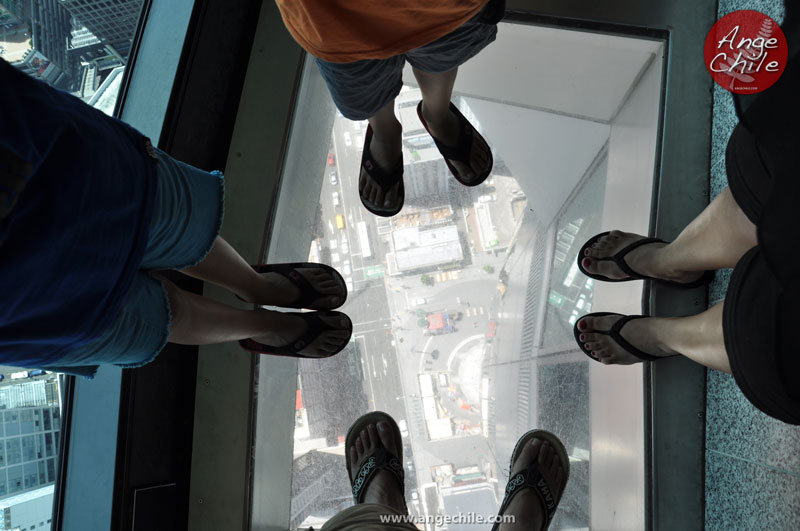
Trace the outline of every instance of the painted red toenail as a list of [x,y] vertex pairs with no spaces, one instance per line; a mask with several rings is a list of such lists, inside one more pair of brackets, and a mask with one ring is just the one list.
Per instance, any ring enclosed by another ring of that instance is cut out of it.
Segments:
[[593,357],[597,357],[595,352],[593,351],[592,350],[591,354]]
[[589,255],[589,251],[587,248],[584,252],[584,253],[587,257]]
[[584,260],[584,266],[587,267],[591,266],[591,260],[587,258],[585,259]]
[[586,323],[584,321],[580,321],[578,325],[578,328],[582,330],[586,328]]
[[582,333],[579,337],[581,341],[584,341],[585,339],[585,337]]
[[585,344],[584,345],[586,349],[590,349],[590,346],[587,344],[589,343]]

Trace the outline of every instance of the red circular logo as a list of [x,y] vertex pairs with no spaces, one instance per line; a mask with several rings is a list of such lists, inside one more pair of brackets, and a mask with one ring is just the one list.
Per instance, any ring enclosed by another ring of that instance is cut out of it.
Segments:
[[725,16],[715,23],[707,35],[704,48],[705,64],[714,81],[727,90],[739,94],[753,94],[767,89],[779,79],[786,66],[788,54],[788,47],[784,33],[774,20],[762,13],[750,10],[739,10]]

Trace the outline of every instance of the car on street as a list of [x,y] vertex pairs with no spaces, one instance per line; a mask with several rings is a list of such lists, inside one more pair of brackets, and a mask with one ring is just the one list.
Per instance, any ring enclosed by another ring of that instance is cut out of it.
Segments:
[[349,260],[345,260],[343,263],[342,270],[343,275],[348,276],[350,276],[352,272],[350,262]]
[[335,220],[337,228],[341,230],[345,228],[345,223],[344,218],[342,214],[337,214]]
[[402,437],[408,437],[409,435],[407,424],[405,419],[400,419],[397,423]]
[[333,192],[332,194],[333,207],[339,206],[340,202],[339,194],[338,192]]
[[416,298],[412,300],[412,306],[421,306],[426,304],[428,299],[424,298],[420,297],[421,298]]
[[484,203],[496,201],[497,197],[496,194],[492,193],[494,194],[487,194],[481,195],[478,199],[479,203]]
[[350,147],[352,146],[352,138],[349,132],[345,132],[344,135],[345,146]]
[[329,248],[332,250],[334,250],[338,248],[338,242],[336,239],[333,239],[329,240]]
[[340,256],[339,254],[334,252],[334,253],[331,254],[331,262],[334,264],[338,263],[340,260]]
[[329,153],[328,158],[328,164],[332,166],[335,165],[335,158],[333,153]]
[[354,291],[353,280],[352,282],[352,277],[346,277],[345,280],[346,287],[348,292],[350,292]]
[[348,242],[346,238],[343,238],[340,244],[339,248],[342,254],[346,255],[349,254],[349,246]]
[[329,175],[331,185],[336,185],[337,183],[337,177],[335,169],[334,171],[331,171]]

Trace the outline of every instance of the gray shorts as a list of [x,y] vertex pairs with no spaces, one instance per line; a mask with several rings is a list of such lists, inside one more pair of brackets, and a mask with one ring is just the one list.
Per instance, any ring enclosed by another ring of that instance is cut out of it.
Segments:
[[316,58],[315,61],[328,87],[334,102],[342,115],[351,120],[364,120],[374,115],[398,95],[402,87],[402,72],[406,61],[419,70],[431,73],[443,73],[460,66],[478,53],[496,39],[497,25],[480,22],[480,13],[452,32],[428,44],[405,53],[385,59],[369,59],[346,63],[333,63]]

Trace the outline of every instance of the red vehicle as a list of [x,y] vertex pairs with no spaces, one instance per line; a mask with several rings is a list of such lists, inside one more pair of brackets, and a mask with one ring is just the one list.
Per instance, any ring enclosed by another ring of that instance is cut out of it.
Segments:
[[335,165],[335,160],[334,155],[333,153],[329,153],[328,158],[328,164],[332,166]]

